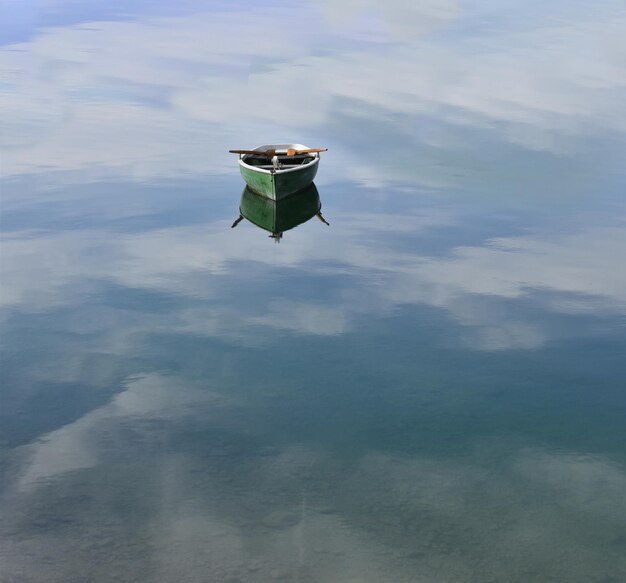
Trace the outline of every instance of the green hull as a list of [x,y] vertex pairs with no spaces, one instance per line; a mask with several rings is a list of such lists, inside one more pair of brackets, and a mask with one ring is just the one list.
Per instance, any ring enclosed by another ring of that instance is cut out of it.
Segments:
[[300,169],[283,172],[279,171],[275,173],[268,172],[264,172],[240,165],[240,170],[241,174],[249,188],[256,193],[273,200],[280,200],[302,190],[311,184],[317,172],[318,163],[304,166]]
[[315,185],[311,183],[307,188],[285,199],[276,201],[260,196],[247,187],[243,190],[240,205],[240,211],[241,215],[257,226],[275,235],[291,229],[307,221],[316,215],[321,209],[319,194]]

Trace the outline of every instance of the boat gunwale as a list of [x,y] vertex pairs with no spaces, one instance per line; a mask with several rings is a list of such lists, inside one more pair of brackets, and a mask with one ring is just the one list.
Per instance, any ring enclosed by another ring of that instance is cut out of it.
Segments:
[[276,175],[299,171],[309,167],[319,162],[320,158],[318,152],[313,155],[313,160],[304,164],[285,169],[276,169],[278,170],[261,168],[246,163],[244,159],[249,156],[254,154],[246,154],[239,158],[239,164],[249,170],[256,172]]

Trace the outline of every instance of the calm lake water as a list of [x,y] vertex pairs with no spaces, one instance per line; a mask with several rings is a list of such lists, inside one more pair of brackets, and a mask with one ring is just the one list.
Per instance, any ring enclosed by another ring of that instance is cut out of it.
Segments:
[[[264,2],[10,0],[3,7],[0,61],[2,167],[0,493],[0,580],[4,583],[141,582],[460,583],[471,582],[618,582],[626,580],[626,6],[625,2],[472,0]],[[327,226],[313,217],[275,242],[247,219],[234,228],[244,185],[230,149],[283,141],[325,148],[316,182]]]

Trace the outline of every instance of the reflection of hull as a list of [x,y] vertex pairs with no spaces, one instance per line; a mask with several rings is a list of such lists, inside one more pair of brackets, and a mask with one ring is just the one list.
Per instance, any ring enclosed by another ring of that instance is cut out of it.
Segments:
[[280,233],[291,229],[307,221],[316,215],[322,209],[318,191],[315,184],[311,183],[307,188],[287,198],[275,201],[259,195],[254,192],[248,187],[243,189],[240,205],[240,214],[254,224],[263,229],[273,234]]
[[302,190],[311,184],[316,175],[319,163],[319,154],[315,153],[311,155],[286,157],[287,148],[306,149],[302,144],[261,145],[257,150],[262,151],[270,149],[275,149],[281,166],[273,168],[270,159],[251,154],[243,155],[239,161],[240,172],[248,186],[256,193],[274,200],[279,200]]

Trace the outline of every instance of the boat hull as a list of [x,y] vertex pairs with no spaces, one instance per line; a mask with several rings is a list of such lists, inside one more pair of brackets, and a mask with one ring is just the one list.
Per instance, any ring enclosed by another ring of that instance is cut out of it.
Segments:
[[272,200],[280,200],[304,189],[312,183],[316,175],[319,162],[319,157],[313,163],[305,165],[301,168],[273,172],[260,170],[252,168],[246,165],[240,164],[240,172],[248,187],[256,193]]

